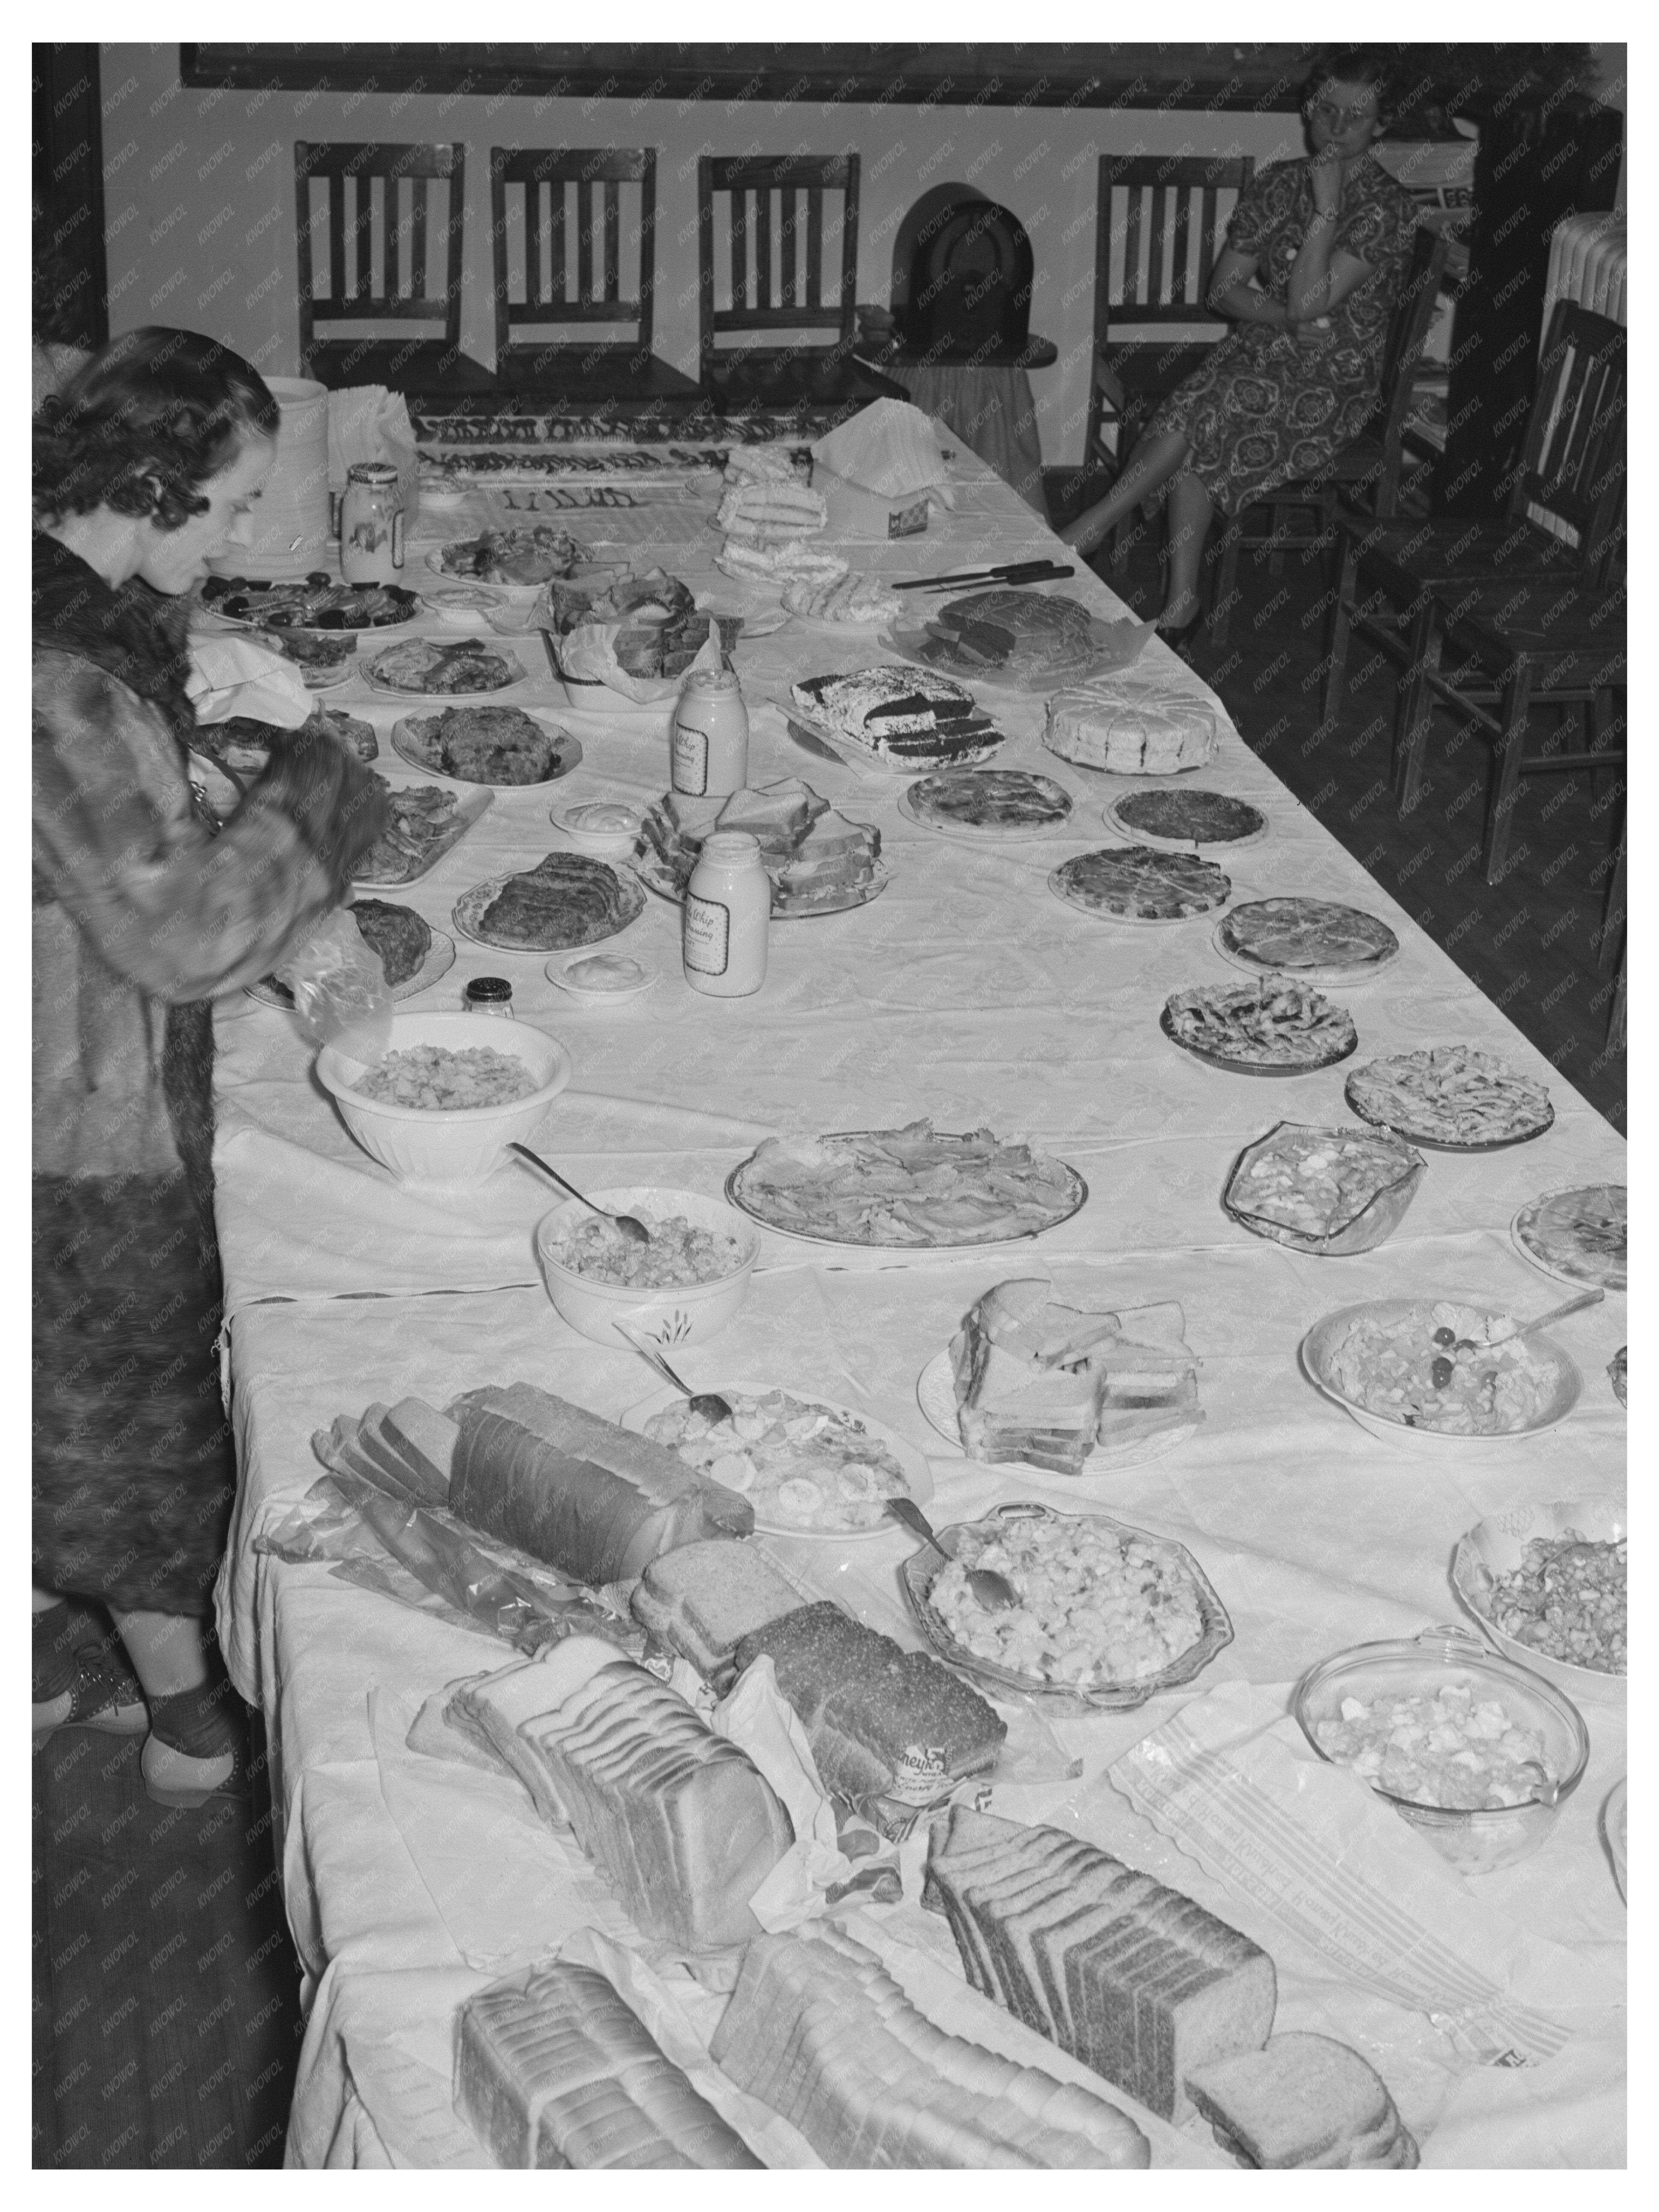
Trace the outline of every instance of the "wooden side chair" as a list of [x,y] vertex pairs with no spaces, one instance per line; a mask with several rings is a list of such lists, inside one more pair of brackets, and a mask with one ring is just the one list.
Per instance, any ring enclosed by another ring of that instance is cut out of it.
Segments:
[[[405,393],[447,395],[491,389],[489,371],[460,349],[465,157],[461,144],[324,143],[295,142],[301,372],[333,388],[374,382]],[[426,325],[428,328],[384,337],[318,337],[318,324]],[[319,233],[326,242],[327,289],[319,293],[314,286],[315,244]],[[439,283],[431,289],[434,246]]]
[[[1449,252],[1449,240],[1438,231],[1420,228],[1385,342],[1378,404],[1365,430],[1331,459],[1319,477],[1291,481],[1255,501],[1221,532],[1211,555],[1211,612],[1206,635],[1217,652],[1225,647],[1231,609],[1236,605],[1238,554],[1246,548],[1269,554],[1275,574],[1286,550],[1316,545],[1322,551],[1333,544],[1340,501],[1363,501],[1375,516],[1393,517],[1400,512],[1406,424],[1411,410],[1413,379],[1432,324]],[[1313,529],[1292,526],[1297,514],[1313,518]]]
[[[879,396],[906,398],[905,388],[854,358],[859,225],[860,156],[850,153],[834,156],[703,156],[699,160],[697,191],[701,383],[718,410],[726,412],[801,404],[861,405]],[[720,265],[729,273],[729,304],[717,304]],[[841,202],[838,238],[828,223],[828,202]],[[787,333],[829,333],[828,340],[781,342]],[[839,243],[839,271],[826,267],[826,244]],[[715,342],[723,336],[739,339],[738,346],[720,350]],[[723,202],[724,224],[717,224],[716,198]]]
[[[490,148],[489,167],[497,376],[513,392],[578,404],[696,399],[698,384],[656,356],[653,350],[656,149]],[[637,274],[629,268],[630,292],[623,292],[623,247],[637,241]]]
[[[1207,305],[1215,260],[1238,195],[1254,177],[1254,157],[1224,159],[1139,155],[1101,157],[1097,164],[1093,379],[1085,438],[1085,465],[1120,473],[1138,430],[1164,398],[1194,371],[1232,325]],[[1110,566],[1121,574],[1133,525],[1127,518],[1110,533]],[[1196,325],[1212,333],[1205,337],[1159,335]],[[1109,428],[1115,433],[1115,449],[1105,441]]]

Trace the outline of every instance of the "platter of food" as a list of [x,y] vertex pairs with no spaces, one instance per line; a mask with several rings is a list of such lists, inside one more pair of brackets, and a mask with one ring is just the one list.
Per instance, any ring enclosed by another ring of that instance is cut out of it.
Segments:
[[1269,982],[1265,977],[1256,987],[1206,984],[1171,995],[1160,1013],[1160,1028],[1171,1042],[1205,1063],[1224,1072],[1261,1077],[1290,1077],[1316,1072],[1338,1063],[1357,1050],[1358,1033],[1351,1014],[1319,993],[1286,978]]
[[977,843],[1027,841],[1048,836],[1068,822],[1073,809],[1070,794],[1054,779],[1023,770],[984,769],[948,771],[918,780],[899,794],[899,811],[918,826]]
[[927,1456],[883,1422],[860,1409],[766,1381],[733,1381],[721,1369],[714,1385],[732,1408],[732,1419],[711,1422],[678,1392],[665,1388],[623,1415],[622,1425],[666,1446],[696,1470],[749,1499],[757,1531],[780,1535],[859,1540],[890,1534],[896,1527],[884,1505],[889,1497],[905,1497],[925,1506],[933,1492]]
[[1624,1291],[1627,1286],[1627,1187],[1623,1185],[1592,1184],[1555,1192],[1534,1200],[1518,1211],[1511,1224],[1511,1237],[1526,1258],[1547,1273],[1570,1283],[1597,1285],[1609,1291]]
[[1231,880],[1216,864],[1191,853],[1141,846],[1104,848],[1073,856],[1052,872],[1048,879],[1049,890],[1065,903],[1096,918],[1115,922],[1164,924],[1188,921],[1218,910],[1231,895]]
[[1366,1121],[1389,1127],[1419,1146],[1449,1152],[1496,1151],[1542,1136],[1554,1123],[1553,1108],[1543,1085],[1517,1072],[1496,1054],[1462,1044],[1385,1056],[1351,1073],[1344,1090],[1349,1106]]
[[362,671],[372,689],[399,696],[487,697],[524,680],[526,671],[514,654],[505,647],[472,640],[447,641],[415,638],[382,649]]
[[880,638],[886,649],[950,677],[1025,693],[1049,693],[1064,685],[1082,683],[1115,663],[1121,650],[1120,632],[1137,626],[1102,621],[1079,602],[1059,593],[1004,586],[962,596],[926,611],[908,605]]
[[904,599],[881,576],[848,570],[839,574],[802,576],[791,579],[784,587],[782,606],[787,615],[830,632],[856,628],[874,629],[903,611]]
[[414,766],[465,782],[504,787],[552,782],[567,775],[583,759],[581,742],[550,716],[510,705],[447,707],[435,714],[405,716],[394,722],[391,734],[394,750]]
[[1214,937],[1215,948],[1231,963],[1257,975],[1287,975],[1310,985],[1350,987],[1370,980],[1399,956],[1397,935],[1383,923],[1359,909],[1325,901],[1291,896],[1249,902],[1232,908],[1218,925]]
[[[942,1528],[938,1540],[949,1562],[931,1549],[911,1555],[901,1568],[901,1580],[918,1626],[939,1656],[1003,1693],[1068,1702],[1075,1711],[1132,1711],[1163,1690],[1191,1682],[1233,1638],[1232,1624],[1218,1595],[1187,1547],[1104,1515],[1068,1515],[1023,1500],[1000,1504],[981,1520]],[[1002,1612],[987,1611],[975,1598],[966,1577],[975,1568],[1000,1574],[1012,1585],[1018,1602]]]
[[1128,793],[1110,802],[1103,811],[1107,827],[1133,844],[1184,851],[1213,844],[1232,852],[1261,842],[1268,832],[1267,817],[1256,807],[1227,794],[1203,788],[1145,789]]
[[[1064,1470],[1085,1478],[1103,1475],[1161,1459],[1197,1432],[1202,1417],[1195,1412],[1183,1415],[1164,1428],[1141,1432],[1119,1441],[1090,1445],[1076,1468]],[[917,1379],[916,1395],[920,1409],[937,1434],[955,1451],[964,1450],[960,1425],[960,1410],[951,1350],[946,1346],[927,1363]],[[1011,1454],[982,1459],[982,1463],[1008,1474],[1028,1474],[1038,1460]]]
[[[608,687],[599,668],[605,665],[635,681],[668,682],[685,676],[710,641],[710,623],[720,619],[699,610],[690,590],[678,579],[656,568],[635,574],[612,574],[598,582],[550,581],[537,610],[537,620],[550,640],[559,677],[573,693],[604,692]],[[609,653],[594,653],[588,641],[594,632],[609,632]]]
[[841,1132],[817,1138],[769,1139],[731,1174],[725,1188],[730,1201],[766,1227],[808,1242],[859,1249],[963,1250],[1036,1237],[1071,1218],[1087,1202],[1087,1185],[1076,1170],[1022,1143],[1006,1143],[987,1128],[962,1133],[937,1132],[923,1120],[898,1129]]
[[1402,1140],[1388,1132],[1317,1127],[1282,1122],[1240,1152],[1223,1188],[1222,1210],[1253,1234],[1321,1256],[1344,1256],[1376,1249],[1398,1227],[1426,1173],[1426,1163]]
[[358,863],[350,880],[364,889],[388,889],[404,886],[423,877],[465,836],[493,804],[493,791],[484,787],[465,798],[435,786],[394,787],[380,779],[386,792],[392,816],[386,830]]
[[[191,750],[237,778],[256,776],[268,766],[272,745],[298,733],[254,718],[237,716],[217,722],[198,724],[191,736]],[[319,707],[313,710],[303,728],[308,732],[320,729],[345,746],[362,762],[372,762],[379,757],[379,741],[374,726],[365,720],[336,708]]]
[[509,951],[544,953],[580,949],[619,933],[636,920],[645,907],[645,895],[632,873],[587,855],[562,851],[550,854],[532,870],[495,876],[465,891],[457,902],[452,917],[456,929],[472,942]]
[[723,797],[701,799],[670,791],[647,810],[629,862],[646,886],[663,898],[682,903],[705,837],[713,829],[741,830],[755,837],[772,886],[772,919],[792,920],[843,913],[868,904],[884,890],[890,878],[880,860],[880,833],[874,826],[848,820],[802,781],[789,777]]
[[441,576],[523,591],[538,591],[553,578],[568,576],[573,568],[588,560],[587,551],[561,528],[549,524],[531,524],[483,531],[476,538],[447,543],[428,556],[428,567]]
[[[441,978],[454,963],[455,951],[453,939],[445,933],[433,930],[413,908],[375,899],[357,899],[347,908],[365,941],[380,957],[388,988],[394,1002],[415,996]],[[295,999],[289,987],[270,975],[247,988],[247,994],[261,1003],[284,1010],[292,1009]]]
[[262,630],[321,633],[364,633],[398,628],[414,619],[418,609],[417,595],[412,590],[396,585],[350,585],[335,581],[319,570],[301,582],[264,582],[240,578],[209,577],[201,586],[200,605],[229,623]]
[[1516,1318],[1469,1298],[1386,1298],[1345,1307],[1322,1318],[1304,1340],[1299,1352],[1304,1371],[1317,1388],[1373,1435],[1455,1447],[1499,1443],[1541,1433],[1566,1418],[1578,1400],[1583,1379],[1569,1353],[1547,1335],[1519,1336]]
[[928,671],[890,663],[798,680],[778,702],[792,726],[798,725],[849,765],[904,773],[921,768],[972,767],[988,759],[1006,742],[1006,733],[979,711],[971,691]]

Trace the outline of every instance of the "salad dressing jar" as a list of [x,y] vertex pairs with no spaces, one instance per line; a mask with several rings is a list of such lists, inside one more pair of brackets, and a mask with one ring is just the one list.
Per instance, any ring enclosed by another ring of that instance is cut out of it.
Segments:
[[744,788],[748,776],[748,718],[738,678],[730,669],[693,669],[680,692],[671,730],[672,782],[674,792],[689,796],[728,796]]
[[757,992],[765,978],[772,885],[761,860],[759,841],[747,832],[714,830],[706,837],[686,890],[683,927],[683,955],[686,981],[695,989],[712,997],[738,998]]

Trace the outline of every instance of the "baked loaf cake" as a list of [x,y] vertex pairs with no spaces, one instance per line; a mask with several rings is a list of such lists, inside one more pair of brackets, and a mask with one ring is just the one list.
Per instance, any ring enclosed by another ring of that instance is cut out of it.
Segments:
[[1060,690],[1048,701],[1043,744],[1058,757],[1082,765],[1121,775],[1168,774],[1206,764],[1214,754],[1218,732],[1213,711],[1201,701],[1171,693],[1161,693],[1116,678],[1103,678]]
[[644,896],[630,877],[626,880],[605,861],[563,850],[550,853],[532,869],[507,876],[479,918],[479,928],[487,939],[510,948],[544,951],[574,949],[616,933],[636,916]]
[[753,1531],[752,1508],[741,1496],[700,1475],[672,1451],[526,1383],[469,1392],[447,1409],[459,1428],[449,1498],[451,1510],[474,1527],[513,1543],[585,1583],[598,1586],[635,1577],[660,1553],[700,1539],[744,1536]]
[[631,1610],[642,1627],[711,1680],[730,1672],[742,1639],[800,1606],[799,1595],[753,1546],[726,1540],[690,1542],[649,1563],[631,1598]]
[[1211,2123],[1218,2142],[1242,2164],[1255,2168],[1413,2169],[1419,2165],[1419,2146],[1403,2125],[1386,2084],[1365,2060],[1346,2045],[1316,2033],[1291,2033],[1271,2038],[1263,2048],[1200,2066],[1188,2074],[1187,2085],[1195,2108]]
[[1103,2098],[939,2029],[913,2005],[874,1954],[831,1925],[818,1923],[811,1935],[771,1935],[750,1943],[734,1991],[711,2043],[711,2056],[735,2081],[777,2111],[803,2134],[827,2166],[836,2169],[1134,2168],[1150,2166],[1150,2147],[1138,2126]]
[[764,1654],[772,1657],[778,1688],[804,1723],[824,1788],[854,1804],[894,1796],[912,1802],[931,1802],[963,1778],[993,1768],[1006,1734],[1006,1726],[983,1698],[927,1655],[904,1651],[894,1640],[854,1620],[830,1601],[804,1606],[744,1636],[735,1652],[739,1671]]
[[950,1920],[969,1984],[1164,2118],[1180,2120],[1191,2110],[1185,2083],[1196,2069],[1261,2048],[1271,2030],[1276,2002],[1276,1972],[1268,1954],[1193,1901],[1060,1829],[1027,1826],[957,1806],[933,1828],[922,1901]]
[[942,676],[909,665],[883,664],[849,673],[813,677],[793,684],[791,696],[797,705],[844,737],[888,761],[945,762],[972,754],[976,758],[1001,740],[1001,734],[977,709],[971,692]]
[[635,1923],[645,1933],[688,1950],[703,1951],[744,1942],[760,1932],[748,1901],[795,1840],[787,1811],[742,1749],[711,1731],[681,1697],[599,1637],[568,1636],[542,1656],[460,1685],[451,1699],[445,1717],[496,1753],[525,1784],[544,1819],[571,1826],[584,1853],[602,1871]]
[[1120,1314],[1081,1312],[1052,1300],[1052,1285],[1044,1279],[1017,1279],[994,1287],[966,1313],[950,1347],[960,1440],[969,1457],[994,1463],[1016,1460],[1063,1474],[1079,1474],[1097,1443],[1122,1446],[1200,1419],[1195,1365],[1182,1340],[1184,1318],[1180,1305],[1169,1302]]

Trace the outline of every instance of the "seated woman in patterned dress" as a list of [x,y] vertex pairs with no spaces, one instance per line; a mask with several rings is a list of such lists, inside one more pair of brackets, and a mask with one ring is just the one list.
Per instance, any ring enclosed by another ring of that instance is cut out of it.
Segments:
[[1215,272],[1208,304],[1238,325],[1153,414],[1109,495],[1060,532],[1065,542],[1088,554],[1137,506],[1169,497],[1169,592],[1158,626],[1174,643],[1183,644],[1198,623],[1198,586],[1204,543],[1214,514],[1231,517],[1285,482],[1314,477],[1361,432],[1378,399],[1384,346],[1393,308],[1409,264],[1416,217],[1411,197],[1378,167],[1372,148],[1386,121],[1387,78],[1384,60],[1363,48],[1328,53],[1308,80],[1304,104],[1310,155],[1264,168],[1241,193]]

